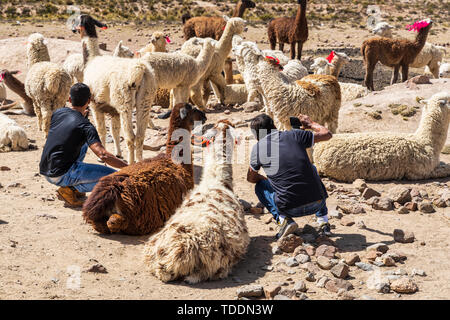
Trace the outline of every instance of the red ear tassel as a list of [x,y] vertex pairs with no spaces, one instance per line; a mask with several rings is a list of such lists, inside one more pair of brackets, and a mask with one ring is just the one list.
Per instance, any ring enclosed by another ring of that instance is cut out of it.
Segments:
[[169,45],[171,42],[171,41],[169,37],[167,36],[165,36],[166,41]]
[[0,75],[0,84],[2,82],[5,76],[5,74],[3,73],[1,74]]
[[108,27],[104,26],[106,27],[103,27],[100,29],[104,30],[108,29]]
[[335,51],[331,51],[330,55],[325,59],[327,59],[330,64],[331,62],[335,56]]

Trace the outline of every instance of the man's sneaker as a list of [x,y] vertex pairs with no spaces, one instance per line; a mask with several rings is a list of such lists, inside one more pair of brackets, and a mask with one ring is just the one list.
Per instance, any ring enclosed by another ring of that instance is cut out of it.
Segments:
[[295,232],[298,227],[297,223],[290,218],[291,217],[286,217],[283,222],[282,224],[277,223],[279,227],[279,231],[276,236],[277,239],[279,239]]
[[327,221],[326,223],[322,223],[319,228],[319,232],[323,235],[327,236],[331,236],[332,235],[331,231],[331,227],[329,223]]
[[59,200],[64,201],[67,206],[70,207],[74,208],[78,208],[83,206],[83,201],[79,200],[76,195],[74,191],[69,187],[60,187],[57,191],[57,196]]

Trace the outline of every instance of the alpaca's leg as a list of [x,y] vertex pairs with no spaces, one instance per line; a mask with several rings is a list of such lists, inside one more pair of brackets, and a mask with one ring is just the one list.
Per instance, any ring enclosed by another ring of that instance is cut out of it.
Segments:
[[226,81],[224,77],[220,74],[218,75],[213,75],[210,80],[217,88],[219,97],[218,96],[219,102],[223,104],[225,100],[225,93]]
[[37,102],[33,101],[34,111],[37,117],[38,123],[38,127],[39,131],[41,131],[43,130],[42,123],[42,118],[41,107]]
[[101,142],[106,149],[106,130],[105,119],[105,115],[102,111],[97,111],[95,107],[93,113],[94,122],[98,132]]
[[297,44],[297,59],[300,60],[301,60],[302,51],[303,43],[304,42],[299,41]]
[[113,138],[115,149],[115,155],[120,158],[122,157],[122,154],[120,146],[120,131],[121,127],[120,118],[119,114],[111,117],[111,123],[112,125],[111,130]]
[[51,122],[52,110],[50,110],[44,107],[44,108],[41,109],[42,118],[42,122],[43,130],[47,138],[48,134],[50,128]]
[[285,52],[283,51],[284,49],[284,43],[280,41],[279,42],[279,49],[281,52]]
[[366,73],[364,82],[366,86],[369,90],[374,91],[373,78],[373,74],[375,66],[378,61],[371,61],[368,59],[366,59],[367,63],[366,68]]
[[146,125],[148,122],[149,117],[150,113],[146,108],[141,108],[137,110],[136,119],[136,136],[135,141],[136,151],[136,155],[137,161],[142,161],[143,159],[143,149],[144,141],[145,137]]
[[403,64],[402,67],[402,82],[404,82],[408,80],[409,65],[407,64]]
[[204,111],[205,109],[205,105],[203,102],[201,90],[201,86],[198,84],[191,88],[191,90],[190,97],[193,103],[194,104],[202,110]]
[[174,105],[181,103],[187,103],[189,99],[189,89],[185,87],[178,87],[173,89],[173,93],[174,101],[173,100]]
[[439,77],[439,66],[436,61],[432,61],[428,66],[430,71],[433,75],[435,79],[438,79]]
[[202,85],[200,86],[201,90],[201,95],[202,103],[205,107],[207,105],[209,98],[210,95],[212,90],[211,86],[210,81],[204,81]]
[[[122,124],[123,129],[128,150],[128,164],[132,165],[135,161],[135,135],[133,131],[132,120],[132,115],[131,110],[127,110],[125,111],[120,113],[121,124]],[[124,109],[126,109],[125,106]]]
[[293,41],[290,45],[290,51],[291,59],[295,59],[296,49],[296,43],[294,42]]
[[392,85],[396,83],[398,79],[398,77],[400,65],[395,65],[393,71],[391,79],[391,83],[390,84]]

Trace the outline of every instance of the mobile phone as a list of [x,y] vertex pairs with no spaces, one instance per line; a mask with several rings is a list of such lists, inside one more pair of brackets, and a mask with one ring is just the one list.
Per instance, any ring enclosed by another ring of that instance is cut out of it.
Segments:
[[297,117],[290,117],[290,123],[293,129],[299,129],[303,126],[302,125],[300,121]]

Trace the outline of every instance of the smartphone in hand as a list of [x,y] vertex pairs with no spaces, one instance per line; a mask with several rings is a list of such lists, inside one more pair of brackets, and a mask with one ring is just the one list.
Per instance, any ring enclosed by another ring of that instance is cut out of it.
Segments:
[[293,129],[301,129],[302,125],[300,121],[297,117],[290,117],[290,123]]

